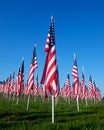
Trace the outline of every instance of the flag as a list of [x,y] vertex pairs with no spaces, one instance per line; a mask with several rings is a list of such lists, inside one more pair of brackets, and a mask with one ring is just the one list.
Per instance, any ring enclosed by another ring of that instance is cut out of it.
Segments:
[[60,91],[60,95],[63,97],[66,97],[65,84],[64,82],[62,89],[61,87]]
[[16,85],[14,81],[15,76],[15,72],[13,72],[13,78],[12,76],[13,80],[13,93],[16,93]]
[[65,89],[66,97],[69,97],[70,95],[70,81],[69,74],[67,74],[67,78],[65,84]]
[[85,98],[85,82],[84,73],[84,69],[82,67],[82,76],[81,89],[81,95],[82,99]]
[[38,93],[38,85],[39,87],[38,78],[38,73],[36,77],[36,82],[34,88],[34,95],[37,95]]
[[18,96],[22,93],[24,92],[24,58],[22,58],[22,63],[20,67],[19,68],[17,77],[16,82],[16,88],[17,96]]
[[96,84],[94,79],[93,84],[93,97],[95,100],[96,96]]
[[19,67],[18,73],[16,81],[16,92],[17,96],[19,96],[21,92],[21,67]]
[[22,94],[24,91],[24,58],[22,58],[21,73],[21,82],[20,89],[22,90],[20,90]]
[[74,53],[74,64],[72,70],[72,75],[74,78],[73,86],[74,88],[74,94],[77,95],[78,95],[79,85],[78,71],[76,57]]
[[14,92],[14,72],[13,75],[10,75],[10,82],[9,80],[10,88],[9,86],[10,90],[10,94]]
[[36,53],[36,44],[34,47],[33,55],[32,64],[34,71],[38,68],[37,58]]
[[99,99],[100,101],[101,97],[101,93],[99,89],[97,87],[96,89],[96,99]]
[[46,59],[43,73],[41,81],[41,84],[44,84],[45,86],[46,98],[50,93],[50,95],[54,94],[54,96],[56,92],[58,87],[57,88],[58,80],[58,75],[57,71],[58,73],[57,68],[58,70],[57,66],[56,55],[55,40],[54,24],[54,19],[52,15],[51,19],[51,23],[48,35],[46,42],[45,49],[46,55]]
[[32,61],[30,65],[30,69],[28,78],[27,89],[27,94],[29,94],[32,89],[33,91],[34,81],[34,72],[36,69],[37,68],[38,68],[37,60],[36,53],[36,46],[35,44],[33,54]]
[[85,99],[87,99],[89,95],[88,87],[85,85]]
[[12,79],[12,75],[10,74],[8,87],[8,94],[11,94],[11,85]]
[[58,97],[60,94],[60,88],[59,77],[59,73],[58,66],[57,64],[56,75],[57,73],[56,77],[57,75],[56,79],[56,83],[57,87],[56,88],[55,97]]
[[44,90],[42,86],[42,84],[38,89],[38,94],[42,96],[43,94],[44,96]]
[[92,98],[93,98],[93,87],[92,78],[90,74],[89,81],[89,97]]
[[100,91],[97,87],[95,82],[94,80],[93,87],[93,98],[96,99],[100,99],[101,98],[101,94]]

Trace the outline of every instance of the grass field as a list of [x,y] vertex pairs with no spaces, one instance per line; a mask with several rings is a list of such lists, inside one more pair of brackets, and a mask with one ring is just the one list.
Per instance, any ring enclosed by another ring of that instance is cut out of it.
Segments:
[[86,107],[84,103],[80,103],[80,111],[78,112],[76,108],[76,104],[75,102],[71,102],[71,104],[66,103],[63,99],[60,99],[59,102],[55,108],[55,122],[53,125],[51,122],[51,101],[45,100],[45,102],[44,103],[40,101],[38,102],[36,101],[35,103],[32,99],[30,102],[29,109],[27,112],[26,107],[27,102],[23,100],[20,100],[18,105],[17,106],[16,101],[8,101],[7,99],[3,99],[0,95],[0,130],[104,130],[104,103],[103,101],[96,103],[98,104],[90,103],[89,103],[87,107]]

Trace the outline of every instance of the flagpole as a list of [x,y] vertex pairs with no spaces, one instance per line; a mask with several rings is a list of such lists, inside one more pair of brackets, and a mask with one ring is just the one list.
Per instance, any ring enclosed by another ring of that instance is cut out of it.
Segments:
[[54,123],[54,93],[52,96],[52,123]]
[[27,106],[27,111],[29,108],[29,106],[30,94],[28,95]]
[[70,96],[68,99],[68,103],[70,104]]
[[11,99],[11,94],[9,94],[9,102]]
[[86,106],[88,105],[87,101],[87,97],[85,98]]
[[44,87],[41,83],[43,89],[42,92],[42,101],[44,104],[44,98],[45,98],[43,93],[44,89]]
[[15,93],[13,93],[13,100],[14,102],[15,94]]
[[77,95],[77,111],[79,111],[79,95]]
[[17,95],[17,104],[18,106],[19,97]]

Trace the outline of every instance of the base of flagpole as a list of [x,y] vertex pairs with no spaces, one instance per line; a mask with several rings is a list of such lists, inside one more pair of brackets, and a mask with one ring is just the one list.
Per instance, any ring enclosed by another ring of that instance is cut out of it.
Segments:
[[16,103],[18,106],[19,97],[17,95],[17,103]]
[[52,123],[54,123],[54,95],[52,95]]
[[88,105],[87,100],[87,98],[85,98],[86,106]]
[[30,94],[28,95],[27,106],[27,111],[29,108],[29,106]]
[[79,95],[77,95],[77,111],[79,111]]

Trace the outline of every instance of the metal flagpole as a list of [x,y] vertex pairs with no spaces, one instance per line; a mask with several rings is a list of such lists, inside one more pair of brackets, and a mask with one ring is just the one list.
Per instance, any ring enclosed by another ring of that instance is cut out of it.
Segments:
[[77,111],[79,111],[79,95],[77,93]]
[[52,123],[54,123],[54,93],[52,96]]
[[30,94],[28,95],[27,106],[27,111],[29,108],[29,106]]

